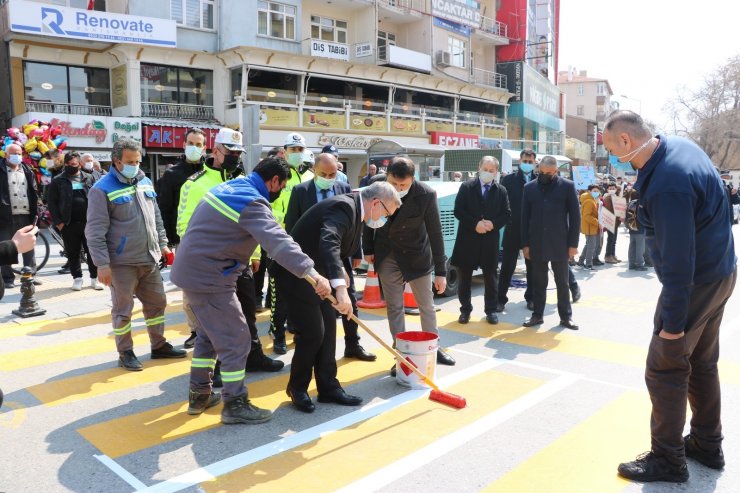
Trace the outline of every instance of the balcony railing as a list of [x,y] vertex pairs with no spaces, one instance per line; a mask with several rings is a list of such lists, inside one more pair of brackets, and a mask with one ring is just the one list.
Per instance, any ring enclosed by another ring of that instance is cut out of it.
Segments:
[[508,26],[505,24],[494,19],[488,17],[482,16],[480,30],[501,37],[508,38]]
[[494,72],[481,69],[473,69],[471,77],[473,84],[482,85],[502,89],[507,89],[507,79],[504,75]]
[[25,108],[26,112],[33,112],[54,113],[80,115],[93,116],[111,116],[111,106],[85,105],[62,103],[45,102],[29,101],[25,101]]
[[165,118],[199,120],[214,120],[214,110],[212,106],[206,106],[166,103],[158,103],[142,102],[142,117]]

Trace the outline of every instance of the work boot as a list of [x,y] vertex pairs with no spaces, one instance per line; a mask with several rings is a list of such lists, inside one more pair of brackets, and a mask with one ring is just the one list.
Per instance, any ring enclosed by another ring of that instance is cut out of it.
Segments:
[[135,355],[133,350],[128,350],[121,352],[119,357],[118,366],[130,371],[143,371],[143,366],[140,362]]
[[272,417],[272,411],[258,408],[251,404],[246,395],[242,395],[225,401],[221,416],[222,423],[227,424],[257,424],[269,421]]
[[187,412],[190,415],[198,415],[204,412],[208,408],[213,407],[221,401],[221,394],[212,392],[209,394],[201,394],[191,389],[189,392],[189,406]]
[[175,349],[170,343],[166,342],[159,348],[151,350],[151,359],[177,358],[184,358],[187,354],[185,350]]
[[653,452],[647,452],[637,457],[634,461],[620,464],[618,468],[619,475],[628,480],[643,482],[649,482],[662,481],[678,483],[686,482],[689,478],[689,474],[686,462],[680,465],[674,464],[665,458],[657,455]]
[[263,352],[261,344],[252,347],[248,356],[246,364],[246,371],[255,371],[276,372],[281,370],[284,366],[284,362],[279,360],[275,360],[268,357]]
[[689,458],[693,459],[707,467],[717,470],[722,470],[725,465],[725,461],[721,445],[712,451],[701,448],[694,437],[690,434],[684,437],[685,455]]
[[287,353],[287,345],[285,337],[285,330],[277,331],[272,325],[268,331],[268,334],[272,337],[273,341],[273,352],[276,354],[282,355]]

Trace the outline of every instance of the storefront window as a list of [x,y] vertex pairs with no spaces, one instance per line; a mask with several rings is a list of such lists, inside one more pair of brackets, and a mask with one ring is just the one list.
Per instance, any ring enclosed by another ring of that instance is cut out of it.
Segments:
[[143,103],[156,103],[213,106],[213,75],[212,71],[189,68],[172,67],[146,64],[141,64],[141,95]]
[[[247,100],[252,101],[263,102],[275,104],[288,104],[293,105],[297,104],[298,75],[251,69],[248,71],[247,90]],[[232,72],[232,93],[241,87],[241,68],[238,68],[238,74]]]
[[[25,101],[29,102],[50,103],[63,103],[82,106],[110,106],[110,77],[108,69],[70,66],[33,62],[24,62],[24,77]],[[55,107],[52,111],[76,113],[69,108],[65,112],[63,107]]]

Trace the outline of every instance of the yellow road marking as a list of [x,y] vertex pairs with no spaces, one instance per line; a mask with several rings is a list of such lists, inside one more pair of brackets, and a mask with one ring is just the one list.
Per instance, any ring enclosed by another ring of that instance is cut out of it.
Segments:
[[596,492],[605,493],[622,491],[628,482],[618,477],[616,469],[619,463],[631,460],[641,452],[650,448],[649,420],[650,414],[650,399],[646,393],[628,391],[619,396],[498,480],[489,485],[483,492],[500,493],[531,491],[545,493],[549,492],[588,493]]
[[[488,371],[446,389],[467,398],[468,408],[456,410],[426,399],[420,399],[314,441],[238,470],[201,485],[208,492],[334,491],[402,458],[471,423],[542,385],[542,381],[495,371]],[[362,451],[360,456],[352,458],[348,455],[350,448]]]

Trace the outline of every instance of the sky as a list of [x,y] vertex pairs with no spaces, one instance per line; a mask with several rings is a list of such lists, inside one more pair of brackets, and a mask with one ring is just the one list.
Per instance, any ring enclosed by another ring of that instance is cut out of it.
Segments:
[[731,56],[740,55],[740,1],[730,0],[560,0],[560,37],[559,70],[563,71],[572,66],[579,70],[587,70],[588,76],[608,79],[616,100],[622,108],[637,111],[666,131],[671,131],[674,127],[663,106],[683,87],[698,89],[706,75],[725,63]]

